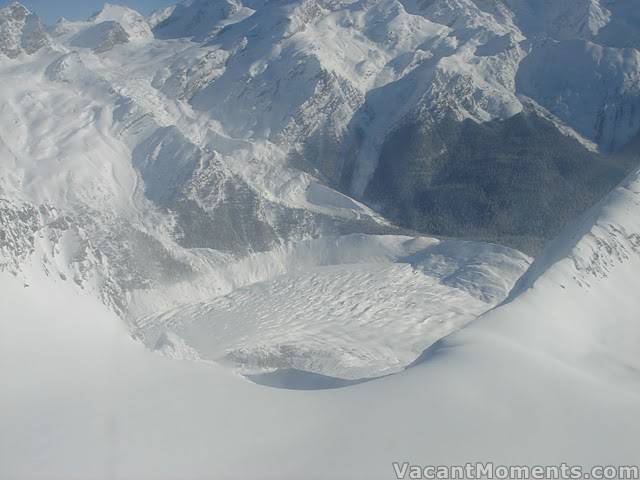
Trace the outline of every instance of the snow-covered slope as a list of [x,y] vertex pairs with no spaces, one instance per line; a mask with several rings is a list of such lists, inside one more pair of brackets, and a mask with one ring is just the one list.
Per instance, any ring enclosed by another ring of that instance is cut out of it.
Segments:
[[237,378],[219,366],[169,360],[144,350],[129,339],[117,319],[95,300],[71,289],[69,284],[34,271],[28,288],[6,273],[0,276],[0,286],[6,297],[0,322],[0,374],[5,394],[0,397],[0,407],[11,414],[0,417],[0,472],[8,478],[31,479],[77,476],[96,478],[154,478],[160,469],[165,476],[196,479],[214,472],[223,478],[388,478],[393,475],[392,461],[419,464],[461,464],[478,461],[512,465],[615,465],[631,465],[637,462],[636,438],[640,433],[640,381],[635,350],[638,319],[627,312],[637,312],[638,266],[638,175],[633,177],[552,246],[510,302],[428,350],[419,363],[403,373],[342,389],[303,392],[262,387]]
[[[312,239],[359,238],[356,248],[368,249],[368,234],[407,234],[357,199],[403,207],[390,187],[371,193],[372,179],[387,178],[409,199],[408,217],[424,215],[427,219],[404,222],[427,229],[439,224],[433,218],[444,209],[403,176],[424,184],[433,180],[445,195],[436,199],[452,207],[451,215],[464,224],[495,218],[484,211],[518,203],[490,192],[519,183],[507,172],[483,191],[454,176],[451,158],[437,176],[428,162],[408,165],[401,173],[381,169],[407,156],[440,159],[457,144],[451,138],[427,144],[422,137],[451,121],[450,134],[466,122],[497,121],[499,136],[516,135],[511,143],[493,139],[491,145],[513,144],[516,152],[524,152],[519,135],[537,144],[554,137],[556,145],[533,150],[533,167],[517,170],[541,188],[527,200],[534,209],[514,213],[532,220],[538,242],[613,183],[620,170],[581,146],[620,146],[636,129],[637,50],[611,41],[598,45],[599,34],[624,14],[624,8],[579,0],[571,9],[549,5],[540,21],[537,2],[513,1],[500,3],[466,0],[350,2],[304,1],[201,2],[193,0],[158,12],[148,21],[132,9],[108,4],[85,22],[62,21],[45,32],[36,16],[18,4],[1,9],[0,104],[0,193],[3,203],[3,266],[18,275],[29,258],[39,258],[54,275],[65,277],[93,292],[130,321],[151,315],[166,320],[167,311],[218,302],[221,295],[252,295],[252,283],[268,281],[278,293],[287,281],[275,280],[278,275],[300,276],[291,263]],[[480,271],[443,280],[440,270],[452,268],[467,257],[465,242],[448,242],[444,262],[430,260],[421,269],[398,254],[384,266],[345,268],[354,258],[333,262],[317,254],[307,265],[310,272],[331,264],[352,283],[368,277],[370,289],[384,291],[378,278],[401,276],[398,291],[411,285],[411,267],[430,288],[416,304],[408,297],[407,335],[417,342],[391,348],[404,350],[401,360],[390,361],[399,369],[436,337],[414,331],[421,319],[418,305],[431,298],[456,299],[433,308],[447,318],[447,333],[500,301],[527,261],[506,248],[503,257],[482,256],[474,262]],[[524,231],[506,216],[471,233],[481,238],[510,240]],[[418,126],[414,151],[394,152],[395,132],[409,124]],[[507,275],[498,295],[478,296],[494,284],[481,270],[503,272],[504,260],[520,266]],[[562,158],[535,164],[550,150],[583,160],[585,168],[569,168]],[[212,347],[207,357],[257,343],[239,339]],[[491,178],[493,163],[484,170],[460,169],[476,178]],[[572,205],[561,219],[548,219],[561,203]],[[323,273],[328,291],[339,288],[340,282]],[[307,328],[319,328],[312,318],[296,315]],[[307,295],[313,285],[301,280],[299,295]],[[366,375],[383,372],[390,362],[383,361]],[[512,115],[524,110],[535,119],[522,121]],[[554,71],[570,56],[572,69]],[[589,115],[600,108],[603,113],[595,124]],[[543,187],[554,188],[553,204]],[[483,252],[495,247],[470,243]],[[289,321],[275,320],[276,332]],[[492,197],[477,208],[476,198]],[[456,150],[455,158],[472,158]],[[268,348],[287,343],[273,340]],[[614,91],[619,104],[610,103]]]
[[640,128],[640,120],[635,113],[638,108],[639,92],[640,51],[633,48],[619,48],[605,47],[588,41],[572,39],[560,42],[548,41],[535,47],[530,54],[522,63],[518,75],[518,87],[521,93],[535,99],[585,137],[594,141],[607,151],[614,151],[621,148],[635,136]]
[[[398,77],[388,65],[393,59],[445,34],[448,28],[405,11],[400,3],[385,1],[350,14],[346,5],[333,7],[294,2],[265,7],[258,2],[236,10],[223,29],[208,36],[209,43],[151,38],[147,22],[131,9],[109,5],[85,22],[62,21],[50,29],[51,46],[16,59],[0,58],[3,87],[0,96],[1,192],[12,218],[31,210],[38,233],[60,229],[38,212],[53,210],[65,233],[73,229],[73,241],[63,234],[43,256],[55,264],[60,250],[75,252],[64,257],[62,276],[81,269],[85,274],[71,277],[82,286],[90,276],[96,290],[123,314],[132,317],[150,313],[154,301],[158,310],[212,297],[272,276],[231,273],[230,265],[247,256],[284,249],[307,239],[360,233],[369,234],[402,233],[399,229],[361,203],[337,191],[306,154],[296,157],[295,150],[328,119],[342,130],[361,103],[367,90]],[[357,56],[376,47],[381,55],[371,66],[376,74],[362,76],[369,65],[357,66]],[[332,38],[330,33],[348,36],[348,49],[338,43],[322,46],[318,39]],[[201,4],[192,1],[170,11],[180,19]],[[28,11],[15,6],[3,10],[7,18],[28,16]],[[19,268],[18,253],[10,253],[6,262]],[[289,75],[298,57],[300,75]],[[26,27],[16,19],[16,32]],[[246,37],[247,29],[252,30],[255,40]],[[339,47],[351,56],[337,55]],[[243,82],[248,67],[253,73]],[[276,48],[267,56],[265,48]],[[375,28],[379,16],[384,22]],[[323,159],[329,151],[320,149]]]
[[153,38],[153,34],[150,26],[144,16],[132,9],[117,5],[106,3],[102,9],[88,20],[97,23],[112,21],[119,23],[127,33],[129,37],[132,41],[143,41]]
[[133,43],[139,47],[154,37],[147,19],[135,10],[122,6],[106,3],[102,9],[85,21],[73,22],[62,19],[51,29],[52,35],[61,43],[76,48],[91,48],[97,53],[103,53],[110,50],[115,46],[121,44]]
[[[322,185],[311,177],[281,164],[272,164],[266,159],[254,173],[242,163],[256,164],[258,156],[276,149],[228,140],[236,155],[224,157],[201,140],[209,130],[209,119],[199,119],[186,103],[168,98],[150,85],[165,56],[172,60],[186,50],[193,51],[191,44],[159,42],[147,37],[143,18],[126,8],[108,6],[86,22],[62,22],[52,29],[53,46],[16,59],[0,58],[3,86],[0,96],[0,166],[0,193],[9,218],[18,218],[28,210],[36,234],[49,236],[49,230],[77,230],[79,237],[59,236],[44,257],[55,263],[67,240],[73,253],[64,257],[61,275],[80,269],[97,278],[96,290],[123,314],[129,309],[130,295],[208,275],[219,279],[194,296],[199,299],[237,281],[220,279],[219,269],[255,251],[264,251],[315,236],[359,232],[385,233],[397,230],[366,207]],[[20,270],[23,248],[7,248],[3,262]],[[12,237],[19,237],[20,226],[6,222]],[[20,240],[35,251],[31,237]],[[3,9],[7,16],[21,7]],[[86,284],[83,278],[71,276],[78,284]],[[55,211],[53,217],[41,213]]]
[[224,0],[213,2],[205,0],[188,0],[178,3],[177,5],[160,10],[151,17],[151,23],[154,27],[155,33],[159,38],[167,39],[188,37],[198,40],[203,40],[219,31],[226,25],[254,13],[251,9],[234,0]]
[[[32,283],[24,265],[41,264],[52,277],[64,279],[94,294],[132,324],[135,334],[144,334],[150,347],[156,347],[159,338],[179,334],[203,359],[233,358],[246,374],[287,366],[345,378],[369,377],[398,371],[414,360],[426,346],[467,323],[502,300],[530,262],[526,256],[508,248],[472,242],[439,241],[432,238],[370,235],[400,232],[362,204],[322,184],[320,180],[277,161],[279,153],[274,145],[244,143],[219,134],[227,156],[208,148],[210,120],[201,118],[180,100],[167,98],[150,85],[156,66],[155,52],[167,50],[170,57],[193,46],[150,40],[146,46],[126,42],[104,48],[88,43],[70,51],[63,43],[91,33],[97,26],[121,24],[103,18],[106,10],[89,21],[66,25],[66,33],[57,32],[58,51],[38,53],[26,62],[0,64],[0,72],[6,80],[2,93],[1,116],[2,140],[2,184],[3,268]],[[241,313],[219,316],[218,307],[234,301],[244,303],[245,312],[273,310],[270,326],[254,316],[234,325],[223,342],[217,332]],[[335,308],[313,314],[304,305],[310,296],[321,306],[333,304]],[[282,300],[296,294],[300,301],[286,313],[271,294]],[[128,75],[112,68],[112,61],[126,66],[125,57],[137,56]],[[159,349],[175,357],[175,342],[161,342]],[[364,310],[360,321],[349,314],[352,309]],[[199,311],[214,312],[214,318],[200,317]],[[375,295],[376,300],[362,305],[362,299]],[[402,333],[393,343],[385,340],[398,332]],[[167,322],[184,324],[181,328],[165,326]],[[253,155],[265,153],[260,164]]]
[[[393,265],[359,258],[357,264],[312,269],[281,276],[268,283],[254,285],[208,303],[197,304],[163,313],[160,317],[141,320],[142,335],[151,346],[162,333],[177,334],[204,359],[232,360],[244,372],[294,369],[351,379],[391,373],[413,362],[422,350],[503,300],[511,283],[508,279],[518,277],[522,261],[504,251],[474,245],[470,252],[457,242],[443,242],[420,248],[413,253],[395,253]],[[555,357],[611,379],[619,376],[635,378],[640,370],[640,360],[636,347],[640,337],[640,304],[634,292],[639,286],[640,236],[638,213],[640,206],[640,172],[636,172],[584,217],[567,227],[564,233],[550,244],[518,282],[506,303],[486,314],[450,341],[455,343],[479,331]],[[351,240],[343,239],[339,250],[346,251]],[[492,281],[507,280],[497,288],[490,287]],[[384,243],[388,249],[393,241],[389,237]],[[415,240],[407,245],[416,250]]]

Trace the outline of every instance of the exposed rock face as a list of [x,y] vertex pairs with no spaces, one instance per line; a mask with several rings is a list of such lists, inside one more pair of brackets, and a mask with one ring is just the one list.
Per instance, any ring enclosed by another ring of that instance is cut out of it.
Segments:
[[21,53],[32,54],[49,44],[49,39],[45,29],[37,15],[32,14],[27,8],[18,3],[14,3],[9,6],[0,9],[0,52],[10,58],[17,58]]
[[182,3],[165,11],[164,15],[157,18],[154,28],[155,35],[159,38],[165,39],[189,37],[202,41],[210,35],[216,33],[219,22],[224,21],[240,10],[240,5],[234,0],[225,0],[213,2],[205,0],[197,0],[195,1]]
[[93,49],[97,54],[111,50],[115,46],[121,44],[125,44],[129,42],[129,35],[120,23],[114,21],[104,21],[81,32],[72,39],[71,45],[75,47],[88,48]]
[[132,9],[122,6],[106,3],[102,9],[88,20],[96,24],[108,21],[117,22],[126,32],[129,37],[132,41],[143,41],[153,38],[153,34],[150,26],[144,16]]

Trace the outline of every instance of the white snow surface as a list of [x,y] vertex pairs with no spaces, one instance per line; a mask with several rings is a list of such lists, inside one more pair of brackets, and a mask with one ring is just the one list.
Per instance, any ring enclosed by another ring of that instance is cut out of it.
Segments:
[[[409,461],[420,464],[457,464],[487,460],[502,464],[634,464],[639,459],[635,440],[640,433],[640,387],[635,350],[623,348],[632,343],[638,324],[629,312],[638,312],[638,265],[640,257],[634,238],[640,233],[637,214],[640,206],[639,172],[563,236],[547,253],[535,275],[511,301],[442,342],[416,366],[389,377],[335,390],[292,391],[254,385],[220,366],[172,361],[145,350],[130,339],[119,320],[90,296],[76,292],[68,283],[33,271],[29,287],[4,272],[0,278],[4,299],[0,327],[0,375],[3,385],[0,407],[11,414],[0,416],[0,471],[4,477],[17,479],[94,478],[203,478],[215,471],[219,478],[296,479],[391,478],[393,461]],[[600,250],[604,227],[624,233]],[[591,259],[586,269],[579,259]]]
[[[536,309],[536,323],[518,331],[527,342],[561,357],[579,358],[593,370],[617,370],[616,375],[636,377],[640,371],[640,357],[636,345],[640,339],[639,306],[640,300],[636,294],[640,261],[640,172],[635,172],[620,186],[576,223],[567,227],[562,235],[549,244],[518,283],[511,294],[515,301],[499,309],[501,315],[495,315],[493,327],[508,335],[513,324],[510,320],[517,305],[525,305]],[[544,335],[545,330],[554,331],[555,335]]]

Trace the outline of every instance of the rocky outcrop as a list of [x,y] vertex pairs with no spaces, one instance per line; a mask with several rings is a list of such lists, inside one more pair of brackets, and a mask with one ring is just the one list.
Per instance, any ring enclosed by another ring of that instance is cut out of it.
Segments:
[[0,8],[0,53],[10,58],[17,58],[21,53],[32,54],[50,44],[49,38],[43,25],[37,15],[33,14],[25,7],[18,3],[14,3],[7,7]]

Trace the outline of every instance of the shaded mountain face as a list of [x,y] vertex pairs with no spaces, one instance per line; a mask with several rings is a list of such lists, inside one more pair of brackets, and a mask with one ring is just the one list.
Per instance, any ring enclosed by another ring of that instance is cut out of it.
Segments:
[[71,45],[74,47],[89,48],[93,49],[96,53],[100,53],[112,49],[115,45],[127,43],[129,40],[129,36],[122,26],[118,23],[114,21],[106,21],[97,24],[73,38]]
[[157,15],[157,23],[154,27],[155,35],[161,39],[190,38],[201,41],[212,35],[221,28],[221,23],[242,9],[240,4],[234,1],[223,0],[213,2],[205,0],[198,0],[191,2],[184,2],[165,10],[166,13]]
[[579,142],[562,134],[552,123],[534,114],[523,113],[505,120],[496,120],[482,124],[469,120],[459,122],[449,117],[433,126],[417,123],[408,124],[399,128],[390,135],[383,146],[377,170],[365,193],[365,198],[373,204],[381,205],[385,213],[407,227],[444,236],[479,238],[506,243],[529,253],[536,253],[548,239],[555,237],[563,226],[593,205],[624,178],[634,159],[624,158],[605,158],[584,148]]

